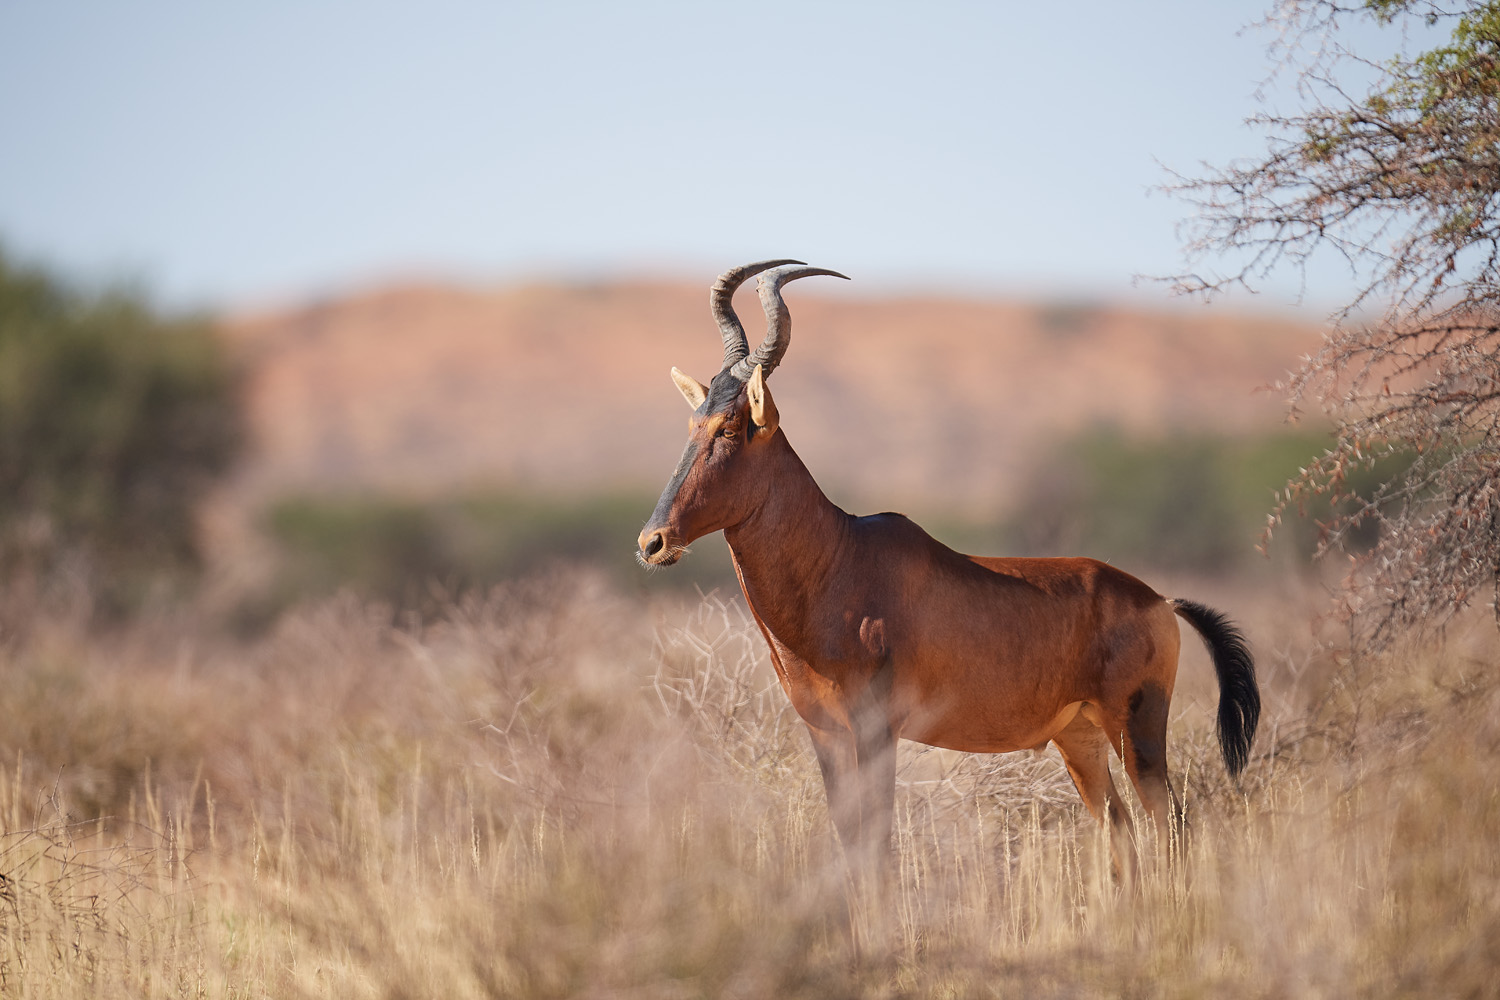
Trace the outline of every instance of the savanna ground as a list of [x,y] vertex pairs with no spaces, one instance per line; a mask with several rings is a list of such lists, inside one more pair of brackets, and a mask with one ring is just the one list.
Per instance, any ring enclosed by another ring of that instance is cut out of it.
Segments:
[[347,596],[296,608],[258,639],[212,632],[184,613],[159,613],[100,634],[61,614],[24,613],[10,603],[0,645],[0,995],[20,997],[679,997],[1006,996],[1297,997],[1494,995],[1492,944],[1500,935],[1497,643],[1484,621],[1444,644],[1373,661],[1311,650],[1308,625],[1322,597],[1295,584],[1236,594],[1168,579],[1154,585],[1225,607],[1246,624],[1258,655],[1267,709],[1242,789],[1228,782],[1212,736],[1213,679],[1197,640],[1185,635],[1169,762],[1192,822],[1179,862],[1124,891],[1111,878],[1103,834],[1083,810],[1055,753],[968,757],[902,746],[894,882],[886,907],[851,903],[811,752],[736,596],[645,603],[622,597],[603,576],[561,572],[446,601],[419,621]]

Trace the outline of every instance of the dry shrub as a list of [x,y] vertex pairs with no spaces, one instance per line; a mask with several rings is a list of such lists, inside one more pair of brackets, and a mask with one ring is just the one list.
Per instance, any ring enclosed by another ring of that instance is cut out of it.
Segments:
[[1193,830],[1171,871],[1149,871],[1134,891],[1114,884],[1103,832],[1082,810],[1054,753],[971,757],[907,745],[901,750],[893,886],[883,906],[853,901],[831,833],[816,765],[741,604],[711,596],[688,607],[643,608],[618,597],[597,576],[559,575],[453,601],[437,621],[393,621],[390,612],[345,597],[289,615],[271,636],[247,645],[156,623],[98,641],[40,625],[0,649],[6,769],[0,784],[0,992],[22,996],[866,996],[993,995],[1329,996],[1483,992],[1490,980],[1485,944],[1500,922],[1499,868],[1490,847],[1500,805],[1489,771],[1500,740],[1500,696],[1476,662],[1488,646],[1411,652],[1401,660],[1323,664],[1307,652],[1262,651],[1269,721],[1242,789],[1225,779],[1190,656],[1173,728],[1172,772],[1189,805]]

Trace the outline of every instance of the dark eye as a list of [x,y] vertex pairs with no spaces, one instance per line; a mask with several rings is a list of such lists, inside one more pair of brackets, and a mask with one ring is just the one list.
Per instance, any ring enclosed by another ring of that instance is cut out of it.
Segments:
[[721,428],[720,435],[725,438],[733,438],[736,432],[736,428],[730,425],[726,425]]

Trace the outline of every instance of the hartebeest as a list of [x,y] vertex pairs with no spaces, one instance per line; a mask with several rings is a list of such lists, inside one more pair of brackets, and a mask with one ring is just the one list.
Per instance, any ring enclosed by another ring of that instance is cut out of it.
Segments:
[[[790,260],[772,260],[726,271],[711,288],[711,308],[725,345],[722,369],[707,387],[673,367],[672,378],[692,408],[687,449],[638,540],[640,560],[659,567],[677,562],[689,542],[722,528],[748,605],[766,641],[781,684],[810,732],[837,831],[847,851],[864,850],[869,861],[888,849],[893,814],[896,740],[903,738],[958,751],[996,753],[1056,744],[1083,801],[1096,817],[1109,816],[1117,867],[1131,868],[1130,821],[1110,778],[1108,753],[1117,752],[1163,844],[1181,814],[1167,777],[1166,732],[1180,645],[1177,615],[1195,627],[1209,648],[1220,687],[1217,734],[1227,769],[1236,778],[1246,763],[1261,707],[1251,655],[1240,631],[1223,614],[1192,601],[1165,598],[1136,578],[1095,559],[981,557],[958,554],[899,513],[850,516],[827,499],[787,440],[766,381],[788,348],[791,320],[780,290],[784,282],[811,275],[845,276]],[[734,291],[746,278],[762,272],[757,288],[769,324],[764,342],[752,353],[731,302]]]

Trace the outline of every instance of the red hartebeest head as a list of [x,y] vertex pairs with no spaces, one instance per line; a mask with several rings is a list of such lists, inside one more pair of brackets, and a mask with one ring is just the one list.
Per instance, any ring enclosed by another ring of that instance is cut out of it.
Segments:
[[[640,560],[651,565],[671,565],[682,555],[688,542],[738,523],[758,507],[771,482],[757,467],[778,427],[778,413],[765,381],[780,361],[790,341],[790,315],[779,290],[786,282],[814,274],[848,278],[834,271],[808,266],[793,260],[768,260],[725,271],[711,288],[711,308],[723,338],[725,351],[722,369],[707,387],[673,367],[672,379],[694,411],[689,420],[689,438],[681,460],[638,540]],[[757,288],[767,320],[768,333],[752,354],[744,330],[731,305],[734,292],[746,279],[762,272]]]

